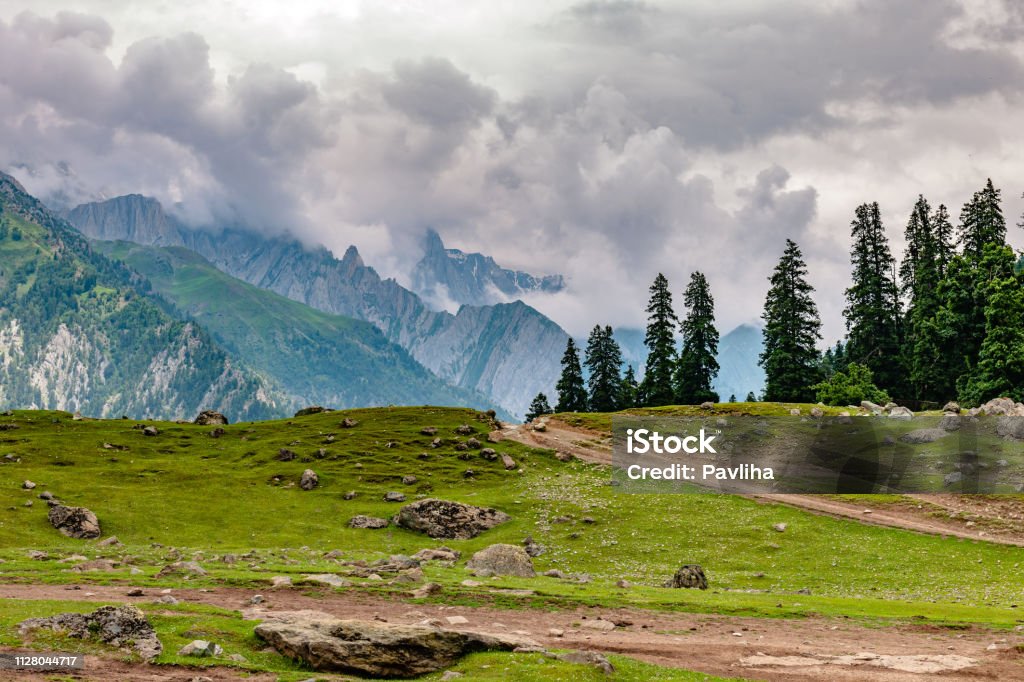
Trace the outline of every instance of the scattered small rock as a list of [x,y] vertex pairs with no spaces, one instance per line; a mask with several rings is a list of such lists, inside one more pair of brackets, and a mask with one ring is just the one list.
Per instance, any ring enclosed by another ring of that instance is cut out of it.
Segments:
[[351,518],[348,523],[349,528],[362,529],[382,529],[388,527],[389,523],[387,519],[362,515],[358,515]]
[[302,490],[311,491],[319,485],[319,478],[317,473],[311,469],[305,469],[302,474],[300,480],[299,485]]
[[392,491],[388,491],[384,496],[384,501],[391,502],[404,502],[406,498],[405,494],[400,492]]
[[688,564],[680,567],[666,586],[673,588],[681,588],[706,590],[708,586],[707,580],[704,572],[701,566],[696,564]]

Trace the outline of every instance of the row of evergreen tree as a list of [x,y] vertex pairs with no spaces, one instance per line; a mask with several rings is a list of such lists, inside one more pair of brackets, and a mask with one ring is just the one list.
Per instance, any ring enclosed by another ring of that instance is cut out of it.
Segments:
[[817,349],[821,326],[800,250],[791,240],[773,275],[765,309],[765,348],[760,360],[766,371],[765,400],[803,402],[821,398],[823,382],[835,375],[844,382],[856,373],[888,395],[918,403],[939,403],[955,398],[972,406],[1001,395],[1024,401],[1024,260],[1006,243],[1007,229],[1001,206],[1001,193],[990,180],[963,207],[955,229],[944,204],[933,210],[923,195],[917,198],[905,229],[906,251],[899,265],[892,254],[877,202],[858,206],[851,224],[852,283],[845,293],[846,340],[820,355]]
[[[719,370],[716,358],[720,333],[715,326],[714,302],[706,276],[699,271],[693,273],[682,296],[687,313],[681,321],[673,310],[673,300],[668,281],[660,272],[650,288],[650,299],[646,309],[648,316],[645,340],[648,353],[643,380],[637,383],[635,369],[630,364],[622,374],[622,354],[610,326],[596,325],[589,335],[582,363],[576,341],[569,339],[561,362],[562,372],[556,388],[558,394],[554,412],[607,412],[639,406],[656,406],[674,404],[693,404],[720,399],[711,386]],[[552,412],[547,396],[541,392],[534,400],[526,417],[528,421],[540,415]],[[682,337],[677,351],[676,332]],[[584,379],[584,366],[588,374]]]
[[[1024,401],[1024,258],[1008,247],[1000,191],[990,181],[964,205],[955,229],[944,204],[933,210],[923,195],[917,198],[905,229],[906,251],[899,265],[893,256],[877,202],[857,206],[851,226],[852,283],[845,291],[846,340],[820,353],[821,323],[801,249],[790,239],[770,278],[764,309],[764,347],[759,360],[767,375],[763,401],[811,402],[833,394],[850,400],[850,390],[829,391],[826,382],[833,381],[872,395],[893,395],[906,401],[939,403],[955,397],[972,406],[1001,395]],[[645,344],[649,352],[643,379],[638,385],[632,365],[621,375],[622,355],[609,327],[595,326],[588,339],[582,364],[576,343],[569,339],[562,361],[555,412],[611,411],[631,407],[718,401],[712,383],[719,369],[716,358],[719,334],[714,324],[714,301],[705,275],[694,271],[682,298],[687,313],[681,322],[675,314],[668,280],[660,273],[651,286]],[[553,411],[542,393],[534,401],[527,419]],[[682,341],[677,351],[676,332]]]

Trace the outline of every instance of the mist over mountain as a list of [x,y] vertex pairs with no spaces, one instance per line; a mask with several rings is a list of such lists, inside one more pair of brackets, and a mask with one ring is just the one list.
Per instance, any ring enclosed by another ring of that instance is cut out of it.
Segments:
[[481,393],[516,416],[523,415],[533,397],[542,391],[552,394],[559,372],[559,361],[568,335],[555,323],[521,301],[484,306],[463,305],[456,314],[431,310],[419,296],[364,264],[356,248],[350,246],[340,260],[324,247],[308,248],[291,236],[269,237],[244,228],[202,229],[190,228],[165,211],[157,201],[136,194],[79,206],[66,213],[70,222],[89,237],[131,241],[145,245],[183,246],[203,256],[220,270],[249,283],[323,311],[372,322],[391,341],[405,348],[417,361],[454,386]]
[[535,276],[530,273],[503,268],[492,257],[478,253],[467,253],[458,249],[446,248],[439,234],[433,229],[427,231],[423,258],[417,263],[412,276],[412,288],[427,302],[441,308],[464,304],[483,305],[507,302],[536,292],[553,293],[563,290],[565,284],[562,275]]
[[283,409],[262,379],[233,361],[197,323],[182,318],[173,307],[151,294],[148,283],[123,266],[95,252],[81,235],[30,195],[11,177],[0,172],[0,406],[78,411],[90,416],[113,417],[123,415],[135,417],[192,418],[201,409],[215,409],[238,421],[280,416]]

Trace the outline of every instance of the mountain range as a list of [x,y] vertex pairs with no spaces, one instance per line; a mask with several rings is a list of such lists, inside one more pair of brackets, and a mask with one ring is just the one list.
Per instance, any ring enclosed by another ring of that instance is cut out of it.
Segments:
[[190,418],[202,409],[215,409],[238,419],[264,419],[281,414],[282,407],[263,379],[237,364],[197,323],[180,317],[171,305],[152,294],[148,282],[124,266],[94,251],[82,235],[28,194],[13,177],[0,172],[0,405],[79,411],[94,416],[112,417],[121,415]]
[[441,379],[456,387],[481,394],[516,417],[524,415],[533,397],[542,390],[552,396],[567,335],[557,324],[521,301],[488,305],[462,305],[456,313],[432,309],[417,295],[392,279],[382,279],[374,269],[365,265],[354,245],[339,259],[323,247],[308,248],[292,236],[268,236],[242,227],[196,228],[185,225],[153,199],[135,194],[79,206],[66,213],[68,220],[84,234],[93,239],[129,241],[148,246],[180,246],[197,253],[221,271],[263,289],[267,289],[321,311],[367,321],[379,328],[387,339],[405,348],[413,358]]
[[289,413],[308,405],[327,405],[338,408],[399,404],[464,405],[482,407],[490,403],[484,396],[448,385],[413,359],[403,348],[387,340],[378,328],[367,322],[320,311],[223,273],[201,256],[182,247],[154,247],[119,241],[94,241],[93,246],[102,253],[124,263],[148,279],[155,291],[204,328],[225,351],[266,379]]
[[565,285],[562,275],[535,276],[529,273],[503,268],[491,257],[480,253],[466,253],[458,249],[446,248],[439,234],[433,229],[427,231],[424,255],[415,267],[412,278],[413,288],[423,299],[443,308],[450,304],[487,305],[515,300],[532,293],[555,293],[562,290]]

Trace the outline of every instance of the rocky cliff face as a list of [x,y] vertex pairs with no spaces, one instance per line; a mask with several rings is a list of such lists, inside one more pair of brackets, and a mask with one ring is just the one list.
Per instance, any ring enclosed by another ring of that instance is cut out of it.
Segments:
[[540,292],[553,293],[565,288],[562,275],[535,276],[525,272],[501,268],[492,257],[477,253],[466,253],[456,249],[446,248],[437,232],[431,229],[427,234],[424,256],[413,271],[413,288],[424,299],[441,307],[447,304],[483,305],[514,301],[525,295]]
[[258,419],[279,415],[280,411],[261,380],[231,362],[223,351],[196,324],[176,318],[168,305],[150,295],[145,283],[128,270],[93,251],[81,235],[24,192],[13,178],[0,173],[0,403],[7,407],[61,409],[102,417],[129,415],[135,417],[190,418],[202,409],[214,409],[237,419]]
[[148,245],[156,243],[183,246],[201,255],[228,274],[320,310],[373,322],[389,339],[405,348],[416,360],[452,385],[482,393],[516,416],[523,416],[533,396],[542,391],[552,394],[559,372],[559,362],[567,337],[556,324],[522,302],[492,306],[463,306],[457,314],[431,310],[417,295],[365,265],[354,246],[349,248],[340,260],[323,247],[308,248],[290,237],[267,237],[242,229],[209,230],[191,229],[160,210],[160,218],[153,212],[160,207],[154,200],[134,195],[77,207],[68,213],[69,221],[88,236],[131,241]]

